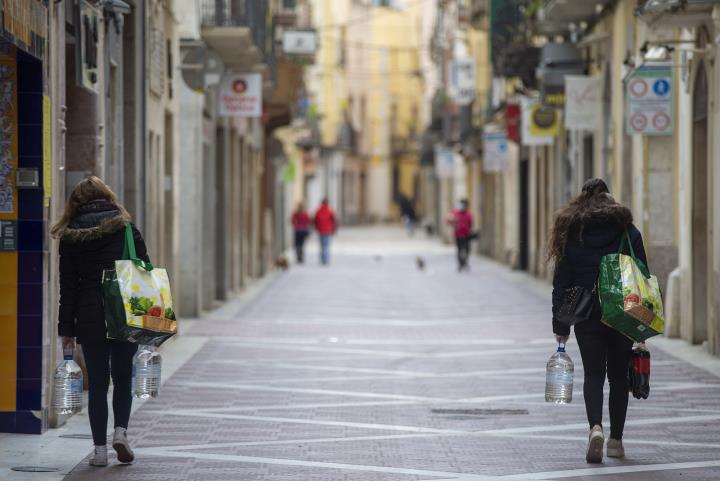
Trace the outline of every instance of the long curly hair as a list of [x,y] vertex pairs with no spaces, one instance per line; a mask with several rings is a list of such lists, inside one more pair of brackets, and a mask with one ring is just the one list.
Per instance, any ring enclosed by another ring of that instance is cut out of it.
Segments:
[[95,176],[89,176],[78,183],[68,198],[64,212],[60,220],[51,228],[51,236],[54,238],[59,238],[61,234],[70,223],[76,216],[80,207],[92,201],[99,200],[105,200],[115,205],[120,213],[127,218],[131,217],[120,203],[115,193],[99,178]]
[[592,221],[604,219],[615,222],[622,227],[626,227],[632,223],[633,219],[630,210],[620,204],[609,194],[609,190],[606,184],[602,179],[595,178],[586,181],[580,194],[556,213],[554,224],[551,232],[547,250],[547,261],[558,261],[563,258],[566,245],[570,235],[577,235],[581,240],[585,226]]

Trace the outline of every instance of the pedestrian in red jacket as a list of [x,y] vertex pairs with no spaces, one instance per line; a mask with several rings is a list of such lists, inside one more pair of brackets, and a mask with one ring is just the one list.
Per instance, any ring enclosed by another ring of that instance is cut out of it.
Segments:
[[310,217],[305,208],[303,203],[299,203],[291,218],[291,222],[294,230],[294,243],[296,254],[297,263],[302,264],[304,261],[304,245],[309,233],[311,221]]
[[334,235],[337,229],[337,224],[334,212],[329,206],[327,198],[324,198],[315,215],[314,220],[315,228],[319,234],[321,251],[320,252],[320,258],[321,264],[326,265],[329,263],[329,249],[331,236]]
[[472,238],[473,218],[471,213],[468,208],[468,203],[467,199],[461,199],[459,208],[454,209],[448,216],[447,223],[453,227],[457,248],[458,266],[458,270],[461,271],[465,269],[469,269],[468,258],[469,258],[470,244]]

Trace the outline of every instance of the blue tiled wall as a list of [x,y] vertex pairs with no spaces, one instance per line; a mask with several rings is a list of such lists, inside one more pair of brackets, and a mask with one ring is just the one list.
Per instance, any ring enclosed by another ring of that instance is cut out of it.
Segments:
[[[13,413],[0,413],[0,431],[28,433],[41,433],[43,423],[29,411],[41,411],[43,350],[42,344],[43,298],[43,266],[45,225],[43,219],[43,190],[39,189],[22,189],[18,191],[19,208],[18,215],[18,299],[17,400],[17,411]],[[42,64],[30,56],[18,51],[18,141],[19,167],[37,168],[42,178],[43,155],[43,136],[42,113],[43,104]]]

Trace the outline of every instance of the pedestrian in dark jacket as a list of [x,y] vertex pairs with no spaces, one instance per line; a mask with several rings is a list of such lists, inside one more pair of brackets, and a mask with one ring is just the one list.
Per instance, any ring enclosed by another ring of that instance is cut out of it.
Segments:
[[291,218],[291,222],[294,230],[294,244],[296,252],[296,259],[299,264],[304,263],[304,245],[309,233],[311,221],[309,214],[302,203],[299,203]]
[[[647,265],[647,261],[641,234],[633,224],[633,218],[630,210],[616,202],[610,195],[606,183],[599,179],[591,179],[583,186],[581,194],[557,213],[549,244],[548,257],[555,262],[552,299],[553,309],[553,330],[559,343],[566,342],[570,334],[570,327],[558,322],[556,316],[563,302],[566,289],[579,286],[592,291],[598,279],[601,259],[605,255],[618,252],[627,232],[638,258]],[[610,385],[609,405],[610,421],[610,437],[607,444],[607,456],[612,457],[624,457],[622,439],[628,404],[627,372],[633,344],[632,340],[601,322],[602,313],[596,293],[596,302],[590,318],[574,326],[575,335],[580,349],[584,371],[584,396],[588,421],[591,430],[585,459],[592,464],[602,462],[604,438],[602,427],[603,391],[606,374]],[[629,248],[625,245],[622,253],[629,253]]]
[[[134,455],[129,445],[126,432],[128,425],[132,401],[131,386],[133,356],[137,350],[137,345],[126,341],[107,339],[101,284],[103,270],[114,268],[114,261],[122,258],[125,237],[124,230],[131,219],[114,194],[99,178],[93,176],[81,181],[71,193],[62,218],[51,230],[52,237],[59,238],[60,290],[58,333],[61,337],[63,350],[74,350],[76,340],[82,347],[88,372],[89,402],[88,410],[95,449],[89,463],[94,466],[107,466],[106,432],[108,415],[107,394],[111,374],[113,382],[113,409],[115,426],[113,442],[119,461],[127,463],[134,461]],[[138,230],[132,227],[138,257],[149,262],[144,241]]]

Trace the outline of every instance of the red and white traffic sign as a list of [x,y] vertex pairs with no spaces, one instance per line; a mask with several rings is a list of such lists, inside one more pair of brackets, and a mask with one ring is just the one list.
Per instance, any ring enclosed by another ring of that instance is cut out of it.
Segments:
[[667,129],[670,125],[671,119],[667,113],[663,112],[656,112],[653,117],[652,122],[654,128],[659,131],[663,131]]
[[643,97],[649,91],[649,86],[646,80],[638,78],[634,78],[630,83],[629,88],[631,94],[635,97]]
[[644,113],[640,112],[635,112],[630,118],[630,124],[636,132],[641,132],[645,130],[648,124],[648,120]]

